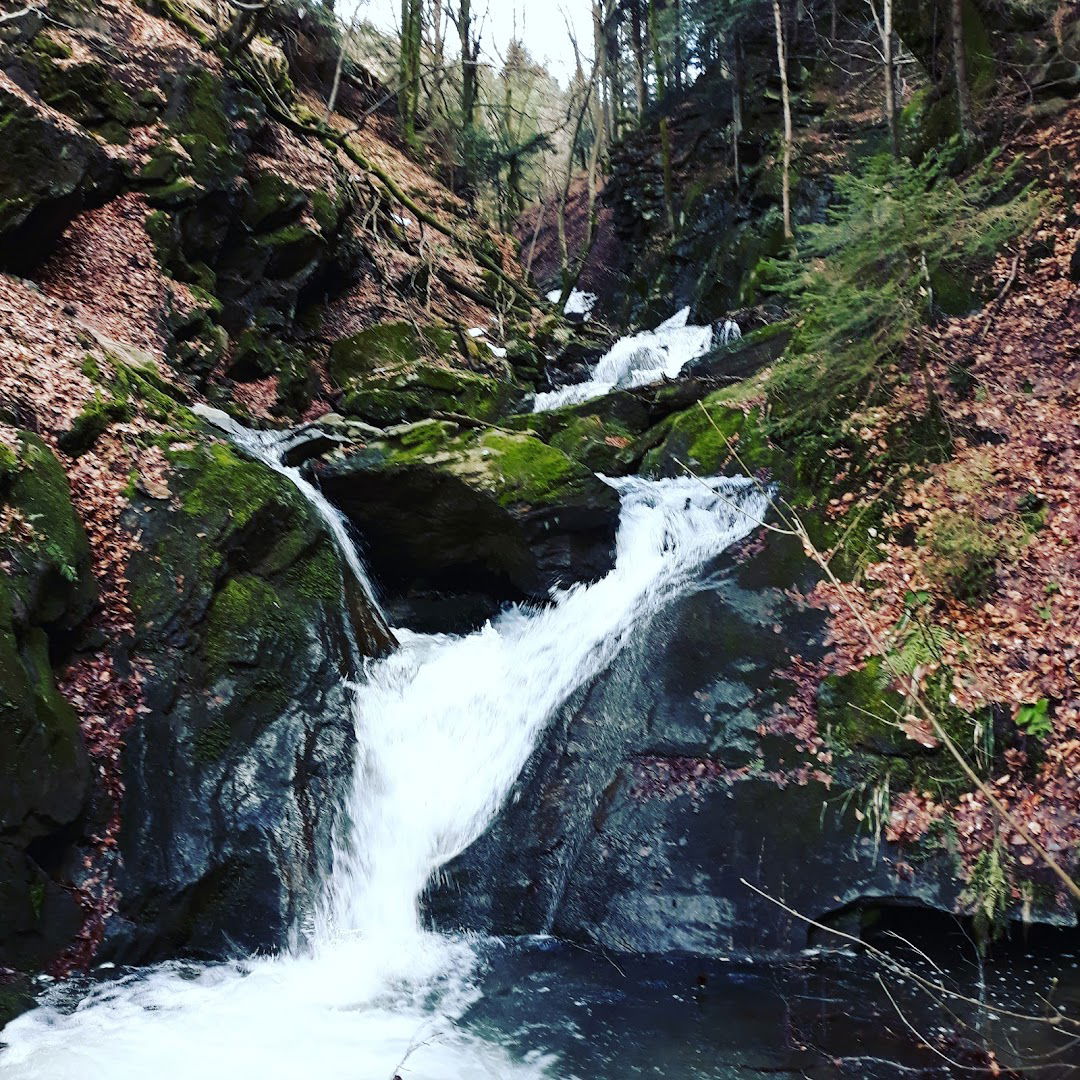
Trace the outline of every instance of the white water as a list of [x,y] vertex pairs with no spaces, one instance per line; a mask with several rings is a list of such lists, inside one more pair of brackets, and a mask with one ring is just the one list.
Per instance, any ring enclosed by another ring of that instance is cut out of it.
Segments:
[[[563,309],[563,313],[568,316],[573,315],[580,315],[583,321],[589,321],[599,297],[594,293],[588,292],[573,288],[568,297]],[[546,294],[547,300],[551,303],[557,303],[561,295],[561,289],[555,289]]]
[[[461,1080],[558,1076],[558,1064],[537,1054],[527,1062],[511,1061],[501,1049],[454,1025],[478,993],[471,975],[477,960],[468,940],[425,932],[419,926],[418,899],[431,873],[479,835],[497,811],[554,710],[612,660],[636,626],[692,585],[702,565],[752,529],[765,511],[765,497],[749,480],[612,480],[623,500],[615,569],[601,582],[564,591],[546,608],[513,608],[476,633],[460,637],[399,632],[402,649],[373,667],[353,698],[359,748],[348,817],[314,935],[301,950],[281,956],[208,966],[170,964],[102,984],[68,1012],[57,989],[55,998],[5,1028],[0,1076],[12,1080],[224,1080],[246,1075],[266,1080],[389,1080],[405,1055],[407,1080]],[[266,435],[267,462],[292,478],[321,509],[321,496],[300,477],[277,463]],[[233,433],[253,451],[248,432]],[[331,506],[328,523],[344,525]]]
[[[689,311],[688,306],[653,330],[622,338],[600,359],[588,380],[536,396],[534,411],[540,412],[578,403],[602,396],[614,390],[642,386],[665,377],[674,378],[687,363],[705,354],[713,344],[712,327],[688,325]],[[724,326],[721,336],[724,343],[734,336],[731,326],[738,330],[737,324],[729,321]]]
[[358,551],[346,518],[339,510],[330,503],[319,489],[305,478],[299,468],[286,466],[283,459],[293,445],[296,437],[293,431],[256,430],[245,427],[223,412],[197,404],[191,410],[224,431],[236,445],[286,478],[303,494],[329,529],[347,565],[349,571],[360,584],[380,616],[385,617],[378,603],[376,591]]

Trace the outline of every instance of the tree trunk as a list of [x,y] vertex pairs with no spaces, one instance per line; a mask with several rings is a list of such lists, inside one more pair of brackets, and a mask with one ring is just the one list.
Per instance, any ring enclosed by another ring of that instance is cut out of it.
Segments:
[[657,97],[660,109],[659,130],[660,137],[665,214],[669,231],[674,235],[676,230],[676,217],[674,205],[674,184],[670,130],[665,101],[667,87],[666,70],[660,37],[659,18],[658,10],[661,5],[660,0],[649,0],[649,8],[648,27],[656,77]]
[[971,107],[963,24],[963,0],[951,0],[951,29],[957,97],[958,115],[961,136],[965,141],[969,138],[971,130]]
[[782,201],[784,235],[789,241],[794,236],[792,220],[790,173],[794,137],[787,66],[784,26],[784,19],[780,0],[773,0],[773,8],[776,42],[777,60],[780,77],[784,127],[783,144]]
[[477,96],[477,63],[478,55],[472,40],[471,0],[461,0],[457,27],[459,36],[462,72],[461,103],[461,120],[463,128],[471,128],[475,121],[475,111]]
[[733,168],[736,191],[738,191],[741,183],[740,142],[743,129],[742,90],[743,67],[742,62],[741,43],[737,33],[733,33],[731,41],[731,60],[730,73],[732,88],[732,140]]
[[895,89],[896,78],[894,48],[893,13],[893,0],[883,0],[882,41],[883,47],[885,90],[885,111],[889,134],[891,152],[895,158],[900,159],[900,148]]
[[646,78],[646,64],[645,47],[641,7],[643,0],[634,0],[631,7],[631,48],[634,59],[634,69],[637,110],[639,118],[643,115],[648,105],[648,96]]
[[407,145],[414,148],[416,143],[416,124],[420,92],[421,47],[422,39],[422,0],[402,0],[402,22],[399,67],[399,113],[403,137]]

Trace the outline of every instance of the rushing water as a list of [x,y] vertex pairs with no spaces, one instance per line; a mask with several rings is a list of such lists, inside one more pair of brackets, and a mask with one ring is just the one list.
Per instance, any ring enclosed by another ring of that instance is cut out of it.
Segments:
[[[193,1080],[234,1077],[390,1080],[399,1064],[410,1080],[561,1075],[558,1063],[539,1048],[519,1048],[513,1058],[498,1043],[455,1023],[479,999],[477,942],[423,931],[417,901],[431,873],[481,834],[512,786],[546,720],[572,692],[604,669],[637,625],[692,584],[701,566],[753,529],[765,510],[765,497],[750,480],[647,480],[631,478],[612,482],[623,502],[614,570],[602,580],[558,593],[548,607],[512,607],[484,628],[467,636],[421,635],[399,630],[400,650],[371,667],[353,695],[358,748],[354,782],[323,903],[304,947],[290,954],[217,965],[167,964],[98,983],[72,1006],[67,988],[58,988],[40,1007],[5,1028],[0,1076],[20,1080],[133,1080],[149,1076]],[[280,463],[288,440],[231,426],[236,442],[291,479],[327,521],[357,577],[373,592],[340,514],[298,472]]]
[[[537,395],[533,410],[540,412],[583,402],[604,395],[615,389],[622,389],[645,385],[664,377],[673,378],[690,362],[707,353],[715,341],[712,326],[698,326],[689,324],[690,307],[682,309],[655,329],[620,339],[598,362],[587,380]],[[741,336],[737,323],[728,319],[720,327],[718,344],[725,344]]]

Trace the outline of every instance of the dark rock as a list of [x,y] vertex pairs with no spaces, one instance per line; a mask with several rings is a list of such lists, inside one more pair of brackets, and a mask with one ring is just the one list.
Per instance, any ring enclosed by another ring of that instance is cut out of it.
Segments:
[[344,681],[353,671],[342,599],[343,579],[339,553],[305,499],[287,480],[258,463],[245,461],[221,443],[176,453],[171,485],[181,504],[178,512],[151,500],[134,504],[129,525],[143,537],[129,567],[138,632],[135,654],[149,665],[144,684],[147,709],[126,738],[120,914],[111,921],[103,955],[134,963],[182,953],[208,956],[278,947],[316,897],[329,862],[334,815],[326,809],[341,805],[353,772],[353,725]]
[[0,583],[0,966],[30,970],[44,965],[59,953],[82,924],[81,905],[62,883],[81,833],[80,820],[87,810],[90,778],[77,718],[55,684],[51,653],[62,659],[70,647],[74,632],[90,612],[96,597],[86,536],[71,503],[67,479],[56,457],[38,437],[22,432],[17,455],[0,446],[0,501],[26,523],[25,530],[0,533],[0,556],[9,568]]
[[792,739],[758,732],[773,706],[791,692],[781,675],[790,655],[812,657],[821,651],[821,616],[802,609],[785,591],[793,584],[809,585],[797,543],[769,535],[761,552],[740,563],[725,555],[705,590],[686,596],[638,633],[605,674],[580,692],[554,717],[501,813],[485,834],[446,868],[426,901],[431,920],[438,926],[517,934],[547,933],[620,951],[766,954],[795,952],[807,945],[807,928],[752,891],[742,879],[816,919],[872,903],[908,903],[952,911],[958,895],[955,869],[948,855],[927,856],[915,877],[901,872],[897,851],[877,844],[846,803],[836,797]]
[[776,324],[762,328],[735,341],[721,345],[686,365],[680,375],[688,378],[701,377],[733,382],[750,377],[779,359],[784,354],[791,337],[791,329],[785,324]]
[[0,159],[0,267],[18,272],[26,270],[44,261],[71,220],[85,207],[103,202],[118,190],[121,173],[118,165],[96,140],[67,120],[38,105],[9,84],[0,84],[0,129],[3,133],[4,152]]
[[469,597],[473,609],[479,597],[487,597],[486,610],[508,600],[545,597],[552,586],[599,578],[612,567],[619,505],[616,493],[561,451],[528,434],[491,428],[463,431],[455,424],[432,421],[387,430],[384,438],[319,464],[316,472],[324,493],[355,522],[364,540],[368,561],[392,604],[435,590]]

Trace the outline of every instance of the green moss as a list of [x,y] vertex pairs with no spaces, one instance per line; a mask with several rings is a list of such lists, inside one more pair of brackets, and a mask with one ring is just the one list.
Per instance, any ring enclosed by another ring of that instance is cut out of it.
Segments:
[[250,194],[241,211],[241,219],[251,230],[279,227],[283,222],[301,212],[308,202],[306,193],[293,185],[274,172],[262,171],[249,178]]
[[96,384],[104,383],[106,377],[97,359],[91,354],[87,354],[84,358],[80,368],[82,374]]
[[871,657],[862,668],[842,676],[831,676],[823,681],[819,689],[817,703],[819,730],[833,747],[847,750],[858,747],[880,753],[903,754],[906,748],[915,749],[897,725],[905,710],[903,696],[890,689],[890,682],[881,657]]
[[397,369],[414,364],[423,359],[437,359],[452,356],[458,352],[457,337],[450,328],[433,324],[418,328],[407,322],[389,322],[370,327],[335,344],[331,353],[331,375],[337,386],[345,387],[355,378],[374,374],[382,369]]
[[57,440],[60,450],[69,456],[77,458],[90,451],[99,439],[112,424],[129,419],[132,415],[132,411],[127,401],[120,398],[106,398],[99,394],[95,394],[94,398],[87,403],[73,422],[71,428],[61,434]]
[[488,376],[444,367],[425,361],[415,361],[405,369],[356,379],[342,401],[341,410],[378,426],[420,420],[438,412],[459,414],[482,420],[493,420],[508,407],[515,395],[515,388]]
[[44,31],[36,35],[30,43],[30,50],[35,54],[52,59],[69,59],[73,54],[69,46],[51,36],[50,32]]
[[1010,539],[1008,523],[989,523],[976,515],[950,510],[936,516],[920,535],[927,549],[926,567],[931,580],[939,581],[963,602],[974,602],[985,596],[994,583],[998,561],[1007,551]]
[[183,490],[181,497],[182,508],[189,515],[212,522],[228,518],[234,528],[243,528],[262,507],[282,494],[282,481],[262,464],[244,459],[223,443],[214,443],[207,446],[174,454],[171,459],[184,471],[190,482]]
[[17,540],[9,533],[0,533],[0,554],[9,560],[12,566],[11,585],[24,610],[34,610],[37,621],[44,623],[56,621],[67,615],[76,622],[87,613],[95,596],[95,587],[89,572],[89,549],[84,529],[73,507],[67,477],[57,458],[39,437],[27,432],[20,432],[16,466],[9,463],[5,500],[31,525],[31,540]]
[[230,578],[216,594],[207,617],[207,628],[204,646],[210,677],[215,678],[227,672],[231,665],[247,663],[251,658],[253,638],[262,639],[274,633],[295,631],[298,623],[296,613],[282,603],[278,592],[263,578],[247,574]]
[[497,455],[490,463],[490,472],[497,488],[497,499],[502,506],[520,503],[539,505],[555,501],[565,495],[569,484],[582,478],[584,472],[559,450],[529,436],[490,431],[480,438],[481,451]]
[[126,143],[130,137],[128,128],[151,123],[155,116],[154,111],[138,103],[114,78],[109,68],[99,61],[69,62],[72,50],[46,35],[38,35],[29,54],[35,71],[40,96],[47,104],[101,135],[111,142]]
[[337,229],[345,209],[344,200],[334,197],[322,190],[316,190],[309,193],[309,201],[312,213],[324,234],[329,235]]

